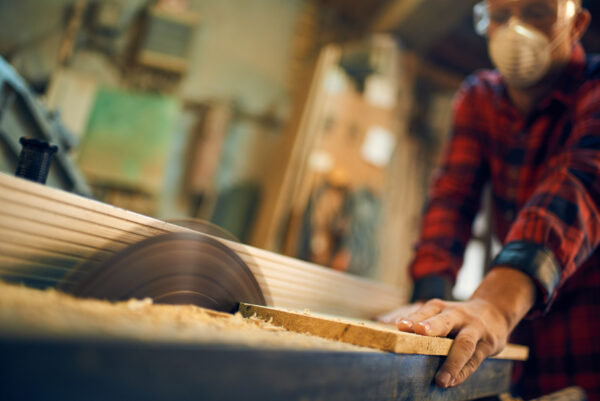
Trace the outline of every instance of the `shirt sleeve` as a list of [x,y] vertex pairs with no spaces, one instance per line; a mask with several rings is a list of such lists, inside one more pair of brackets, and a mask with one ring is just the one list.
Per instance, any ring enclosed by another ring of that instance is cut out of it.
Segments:
[[600,85],[593,88],[590,83],[590,88],[573,107],[572,128],[564,150],[550,160],[539,184],[528,201],[520,211],[506,238],[504,247],[492,263],[492,267],[502,265],[516,268],[523,271],[532,277],[538,286],[539,292],[538,302],[533,312],[547,310],[560,287],[594,251],[600,242]]
[[433,175],[421,225],[421,232],[416,246],[414,259],[410,266],[410,272],[415,283],[433,276],[444,276],[453,283],[461,266],[465,247],[471,235],[472,223],[480,205],[482,188],[489,175],[487,164],[484,154],[483,136],[476,127],[479,116],[474,113],[477,106],[476,97],[473,90],[474,85],[466,80],[453,101],[453,123],[449,138],[446,144],[439,167]]

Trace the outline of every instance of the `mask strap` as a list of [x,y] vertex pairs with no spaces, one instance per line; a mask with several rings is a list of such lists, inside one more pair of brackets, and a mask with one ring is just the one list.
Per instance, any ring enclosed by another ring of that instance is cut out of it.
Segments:
[[560,44],[564,38],[564,37],[569,35],[572,26],[570,22],[571,18],[570,18],[568,22],[565,23],[563,27],[561,27],[559,32],[557,36],[552,40],[550,44],[550,48],[551,50],[555,50]]

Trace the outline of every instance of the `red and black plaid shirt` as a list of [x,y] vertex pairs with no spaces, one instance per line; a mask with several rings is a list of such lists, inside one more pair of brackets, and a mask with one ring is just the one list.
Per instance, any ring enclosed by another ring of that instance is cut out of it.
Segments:
[[577,384],[586,389],[590,400],[600,400],[600,231],[600,57],[586,57],[582,46],[576,45],[573,51],[572,59],[552,93],[540,102],[528,117],[522,116],[509,99],[500,75],[494,71],[481,71],[468,78],[455,98],[453,128],[440,168],[434,176],[411,271],[416,281],[441,274],[454,280],[461,265],[465,246],[471,234],[472,221],[479,208],[482,189],[487,182],[491,184],[495,235],[503,242],[503,248],[492,264],[515,267],[529,274],[538,285],[540,298],[536,310],[516,328],[511,341],[523,343],[531,348],[531,357],[523,366],[523,373],[517,388],[526,399]]

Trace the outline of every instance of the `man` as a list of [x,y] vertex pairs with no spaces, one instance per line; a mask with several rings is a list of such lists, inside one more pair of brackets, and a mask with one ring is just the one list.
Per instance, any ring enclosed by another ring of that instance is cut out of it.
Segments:
[[572,385],[579,385],[587,391],[590,400],[600,400],[600,194],[600,58],[586,57],[579,42],[591,19],[589,12],[581,7],[581,0],[487,0],[475,7],[477,29],[486,34],[489,52],[497,71],[481,71],[468,78],[455,99],[453,129],[440,169],[434,177],[411,272],[415,282],[414,300],[438,297],[455,281],[484,185],[491,183],[496,235],[504,244],[491,269],[470,299],[464,302],[430,300],[398,323],[399,329],[434,336],[455,335],[454,345],[435,378],[440,387],[457,386],[466,380],[487,356],[500,352],[514,328],[514,341],[529,345],[531,354],[518,385],[521,397],[531,398]]

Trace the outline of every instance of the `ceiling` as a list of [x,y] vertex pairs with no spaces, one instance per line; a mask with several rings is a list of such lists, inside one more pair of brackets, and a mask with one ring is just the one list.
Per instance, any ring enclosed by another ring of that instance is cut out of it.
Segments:
[[[316,0],[324,7],[334,12],[346,23],[363,32],[384,31],[393,32],[403,44],[419,53],[428,60],[450,72],[466,75],[478,68],[490,67],[485,40],[474,32],[472,24],[472,7],[478,0],[461,0],[460,2],[443,0]],[[592,0],[583,0],[586,8],[596,16],[582,42],[588,53],[600,53],[600,2]]]

